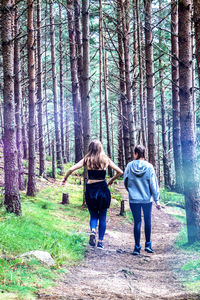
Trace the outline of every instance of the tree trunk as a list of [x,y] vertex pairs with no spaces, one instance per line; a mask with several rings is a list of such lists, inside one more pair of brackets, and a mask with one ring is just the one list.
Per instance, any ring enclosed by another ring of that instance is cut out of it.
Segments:
[[[60,22],[59,29],[59,46],[60,64],[60,124],[61,140],[62,156],[64,160],[65,164],[66,163],[65,150],[65,143],[64,124],[64,102],[63,97],[64,99],[63,92],[63,54],[62,29],[62,25]],[[59,3],[59,17],[61,23],[62,21],[62,9],[60,1]]]
[[179,0],[179,6],[178,10],[179,18],[179,85],[180,105],[181,135],[182,157],[183,167],[184,189],[187,224],[188,238],[189,244],[200,240],[200,197],[199,184],[197,176],[196,142],[196,137],[194,129],[194,115],[192,99],[192,59],[191,36],[191,7],[192,5],[191,0]]
[[173,0],[171,6],[171,49],[172,59],[171,63],[172,69],[171,67],[172,81],[172,106],[173,112],[172,110],[173,122],[173,147],[174,163],[175,169],[176,187],[176,191],[180,193],[183,192],[183,187],[182,164],[181,149],[180,126],[180,111],[179,88],[179,76],[178,47],[178,8],[177,4],[175,0]]
[[35,144],[35,120],[36,116],[35,111],[35,52],[34,29],[33,25],[34,5],[34,1],[32,0],[27,0],[28,12],[27,24],[28,34],[28,39],[27,43],[28,49],[28,82],[29,80],[28,86],[29,108],[29,127],[28,131],[29,151],[29,159],[28,176],[28,180],[27,195],[30,196],[34,196],[36,192],[35,166],[36,161]]
[[122,20],[122,15],[120,1],[118,1],[117,8],[117,25],[118,41],[118,45],[119,65],[119,69],[120,83],[119,81],[120,87],[120,100],[122,108],[122,119],[123,137],[123,141],[125,158],[126,166],[131,159],[130,150],[130,142],[128,124],[127,103],[127,99],[125,95],[126,94],[125,75],[125,71],[124,56],[123,49],[122,32],[122,28],[121,24]]
[[163,83],[163,68],[161,58],[159,60],[159,66],[160,72],[159,70],[160,84],[161,103],[161,107],[162,125],[162,137],[163,155],[163,162],[164,180],[164,185],[165,187],[169,187],[170,186],[169,179],[169,165],[168,152],[167,137],[167,133],[166,114],[165,95],[165,93]]
[[193,0],[194,12],[193,18],[194,22],[195,35],[196,45],[196,54],[197,68],[199,83],[199,87],[200,85],[200,0]]
[[129,51],[130,45],[130,28],[129,11],[130,9],[129,0],[125,0],[124,4],[122,0],[120,0],[120,3],[122,15],[122,19],[123,37],[124,52],[125,72],[125,77],[126,91],[127,105],[128,125],[129,129],[130,147],[130,152],[131,156],[131,160],[133,156],[133,152],[135,144],[134,130],[133,117],[133,108],[132,97],[131,88],[130,67],[130,55]]
[[22,133],[22,120],[21,122],[22,117],[21,113],[22,101],[22,97],[21,76],[21,71],[20,52],[20,48],[19,39],[15,37],[17,37],[19,33],[18,14],[18,9],[16,5],[15,12],[15,30],[14,51],[14,88],[15,106],[16,128],[17,128],[16,133],[16,138],[18,154],[18,159],[19,181],[19,189],[24,191],[25,187],[24,174],[24,170],[22,162],[23,154]]
[[52,73],[53,82],[54,108],[54,114],[55,130],[56,150],[56,157],[57,165],[58,169],[60,169],[62,175],[63,173],[63,165],[62,158],[61,141],[59,123],[58,105],[57,88],[57,80],[56,69],[55,50],[55,35],[54,26],[53,7],[53,0],[50,0],[49,5],[50,3],[50,25],[51,45],[51,53]]
[[45,54],[44,69],[44,94],[45,110],[46,128],[46,134],[44,135],[47,135],[47,147],[49,156],[51,156],[51,147],[50,134],[49,125],[48,110],[48,106],[47,89],[47,22],[48,8],[48,4],[46,1],[45,14],[45,40],[44,45],[45,43],[44,50]]
[[80,0],[74,0],[74,8],[75,26],[75,33],[76,47],[77,63],[78,77],[79,83],[80,95],[81,103],[83,100],[83,95],[84,91],[83,82],[83,73],[82,75],[83,69],[83,45],[82,40],[81,21],[81,13]]
[[124,165],[123,144],[123,132],[122,127],[123,129],[123,123],[122,106],[121,99],[119,99],[118,102],[118,165],[123,171],[124,169]]
[[75,162],[77,162],[82,159],[83,155],[83,151],[82,124],[81,107],[81,103],[79,85],[78,77],[77,60],[75,42],[75,33],[73,23],[73,9],[72,2],[71,0],[67,0],[67,4],[68,10],[67,9],[68,23],[69,40],[70,48],[70,59],[71,71],[72,93],[73,104],[74,116],[74,121],[75,143]]
[[[27,111],[26,94],[25,86],[23,83],[22,90],[22,104],[21,108],[22,124],[22,134],[23,152],[23,159],[28,159],[28,147],[27,130],[27,119],[28,119],[27,115]],[[25,76],[24,63],[25,65],[24,58],[24,49],[22,52],[22,72],[22,82],[26,81],[25,80]]]
[[[165,94],[164,81],[163,77],[164,79],[163,72],[164,74],[164,69],[162,61],[162,53],[160,49],[159,54],[159,72],[160,86],[161,106],[162,127],[162,136],[163,156],[163,163],[164,181],[164,185],[165,187],[169,187],[170,186],[170,182],[169,177],[170,177],[169,164],[168,150],[167,139],[167,130],[166,111]],[[159,44],[161,48],[162,46],[162,33],[160,29],[159,31]],[[162,9],[161,0],[159,0],[159,10],[162,11]],[[160,19],[162,19],[162,14],[160,14]]]
[[43,103],[42,82],[42,59],[41,38],[41,0],[37,0],[37,53],[38,57],[37,61],[38,63],[37,84],[37,94],[38,114],[38,119],[39,139],[39,175],[41,176],[44,174],[45,170],[45,149],[44,144],[43,123]]
[[[103,46],[102,50],[103,54],[103,63],[104,81],[104,92],[105,100],[104,98],[105,112],[106,125],[107,141],[107,154],[110,159],[111,157],[111,153],[110,136],[110,125],[108,107],[108,87],[107,89],[108,81],[108,68],[107,53],[105,49],[105,44],[103,39]],[[108,173],[111,178],[112,176],[112,170],[109,166],[108,168]]]
[[132,85],[133,93],[133,112],[135,128],[135,134],[138,121],[137,114],[137,50],[138,46],[137,42],[137,26],[139,25],[137,22],[137,15],[136,0],[133,0],[133,49],[134,53],[133,54],[133,81]]
[[82,81],[83,85],[82,104],[82,110],[83,130],[84,152],[84,156],[87,152],[91,137],[91,122],[90,101],[90,65],[89,44],[89,0],[82,0],[82,21],[83,43],[83,64]]
[[142,142],[145,148],[146,146],[147,148],[146,130],[144,129],[146,128],[145,123],[145,115],[144,98],[144,86],[143,67],[142,58],[141,39],[141,25],[139,13],[139,0],[136,0],[136,11],[137,27],[137,31],[138,47],[138,51],[139,69],[139,87],[140,105],[140,118],[141,122],[142,138]]
[[146,71],[147,93],[147,109],[148,131],[148,147],[149,161],[153,164],[155,168],[157,168],[156,163],[157,154],[156,143],[156,124],[155,101],[155,93],[154,88],[155,90],[154,75],[153,50],[153,45],[152,41],[153,37],[152,32],[152,0],[144,0],[145,16],[145,49],[146,67]]
[[102,35],[103,20],[102,11],[102,0],[99,0],[99,115],[100,135],[100,139],[101,143],[103,139],[102,119]]
[[2,23],[1,32],[2,45],[3,67],[3,71],[4,85],[3,89],[4,109],[4,135],[3,139],[4,145],[4,165],[5,187],[5,196],[4,203],[8,212],[12,212],[17,215],[21,215],[21,207],[19,189],[18,161],[17,149],[16,144],[16,133],[15,110],[14,94],[13,69],[13,52],[14,48],[12,36],[12,26],[13,4],[11,0],[2,0],[1,3],[1,13],[2,11],[1,19]]

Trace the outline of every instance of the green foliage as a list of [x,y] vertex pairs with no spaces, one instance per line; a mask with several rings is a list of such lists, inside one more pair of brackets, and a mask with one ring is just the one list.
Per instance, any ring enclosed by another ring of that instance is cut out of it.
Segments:
[[172,206],[184,208],[185,206],[184,196],[181,194],[180,194],[173,192],[169,191],[166,189],[161,189],[161,199],[162,203],[163,203],[168,206]]
[[186,220],[186,216],[184,206],[184,196],[179,194],[170,192],[165,189],[161,189],[161,201],[168,206],[166,210],[184,225],[178,236],[175,242],[175,247],[184,251],[188,252],[192,255],[193,254],[198,258],[190,261],[183,265],[181,269],[183,273],[184,277],[182,280],[184,285],[189,289],[194,292],[200,291],[200,261],[199,257],[200,253],[200,241],[193,244],[188,244],[187,233]]
[[200,292],[200,258],[195,259],[191,260],[182,267],[182,271],[184,272],[184,283],[187,288],[196,293],[199,292]]
[[48,161],[52,161],[52,157],[48,155],[46,155],[46,160]]
[[[79,232],[85,232],[88,228],[88,210],[81,210],[82,200],[82,189],[76,185],[68,185],[67,183],[65,187],[49,187],[44,190],[39,192],[36,197],[27,197],[23,192],[21,196],[23,216],[19,217],[5,212],[3,207],[0,211],[0,271],[0,290],[19,294],[24,299],[29,299],[27,295],[37,292],[37,288],[45,287],[52,283],[60,271],[59,269],[62,264],[68,265],[73,263],[82,259],[84,255],[85,245],[87,235]],[[32,250],[44,250],[49,252],[56,262],[56,267],[52,268],[47,267],[34,260],[28,262],[24,262],[18,257],[22,254]],[[63,192],[69,194],[70,203],[67,207],[60,204]]]
[[133,217],[132,212],[130,211],[126,211],[125,214],[127,221],[132,224],[134,220]]

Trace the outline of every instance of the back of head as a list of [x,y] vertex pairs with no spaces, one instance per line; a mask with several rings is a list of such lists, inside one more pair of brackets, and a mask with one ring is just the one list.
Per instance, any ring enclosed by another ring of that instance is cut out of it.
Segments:
[[143,158],[146,159],[145,155],[146,153],[145,154],[146,150],[145,147],[142,145],[137,145],[136,147],[135,145],[134,152],[136,155],[137,153],[137,159]]
[[107,167],[108,163],[108,158],[105,153],[102,145],[100,141],[98,140],[93,140],[90,144],[88,149],[88,153],[86,155],[84,159],[84,165],[89,169],[104,169]]

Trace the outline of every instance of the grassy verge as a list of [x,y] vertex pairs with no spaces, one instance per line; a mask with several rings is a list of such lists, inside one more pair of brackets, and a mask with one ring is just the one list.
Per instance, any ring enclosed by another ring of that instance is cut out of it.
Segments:
[[200,242],[197,242],[191,245],[187,243],[187,235],[186,218],[184,206],[184,196],[176,193],[169,192],[163,189],[161,192],[161,200],[167,207],[167,211],[183,224],[182,230],[180,232],[175,242],[175,246],[183,251],[187,252],[188,254],[192,254],[196,258],[190,260],[185,264],[183,265],[181,269],[184,275],[184,279],[183,284],[191,291],[196,293],[200,292]]
[[[85,245],[87,237],[88,223],[88,211],[81,209],[82,201],[82,190],[81,186],[67,183],[65,187],[60,187],[53,186],[46,188],[38,193],[36,197],[28,197],[23,193],[21,194],[23,217],[16,217],[15,215],[6,213],[2,206],[0,210],[0,299],[32,299],[39,288],[45,288],[53,283],[60,273],[66,271],[66,267],[82,259],[84,255]],[[49,268],[42,264],[36,260],[32,260],[25,262],[20,258],[20,255],[31,250],[43,250],[49,252],[56,262],[56,266]],[[69,193],[70,204],[66,207],[59,204],[62,201],[62,192]]]

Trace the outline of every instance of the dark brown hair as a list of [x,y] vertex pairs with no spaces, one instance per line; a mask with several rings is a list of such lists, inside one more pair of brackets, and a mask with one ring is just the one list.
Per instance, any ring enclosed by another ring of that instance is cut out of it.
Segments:
[[134,151],[135,155],[137,153],[138,155],[137,159],[143,158],[146,159],[145,154],[146,149],[145,148],[143,145],[137,145],[136,147],[135,145]]
[[84,165],[89,169],[103,169],[107,168],[109,159],[108,158],[104,151],[103,147],[100,141],[98,140],[93,140],[90,144],[88,150],[88,152],[84,158]]

